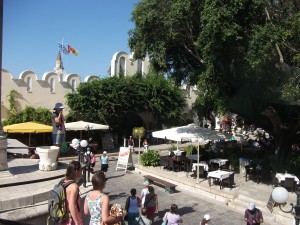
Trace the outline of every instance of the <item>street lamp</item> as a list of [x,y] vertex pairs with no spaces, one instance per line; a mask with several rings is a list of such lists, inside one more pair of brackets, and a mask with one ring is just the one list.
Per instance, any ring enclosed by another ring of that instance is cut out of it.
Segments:
[[281,206],[286,204],[286,202],[288,199],[288,192],[285,188],[281,187],[277,187],[273,189],[272,194],[272,198],[279,206],[280,210],[286,213],[290,213],[294,216],[295,220],[295,225],[300,225],[300,191],[298,190],[295,192],[297,196],[297,202],[295,206],[292,202],[291,204],[290,202],[291,208],[290,210],[285,210],[281,208]]

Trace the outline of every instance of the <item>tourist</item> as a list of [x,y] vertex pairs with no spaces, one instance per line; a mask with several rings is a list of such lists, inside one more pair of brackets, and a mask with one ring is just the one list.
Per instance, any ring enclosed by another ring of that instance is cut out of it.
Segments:
[[88,163],[87,165],[90,170],[93,174],[94,171],[94,168],[96,160],[95,161],[95,156],[91,150],[90,146],[89,148],[88,146],[87,150],[84,155],[88,158]]
[[130,192],[131,194],[132,195],[128,197],[125,204],[125,208],[128,214],[128,225],[134,225],[135,220],[138,216],[139,218],[139,207],[141,207],[141,202],[140,198],[136,197],[136,189],[134,188],[132,188]]
[[200,225],[209,225],[209,222],[211,219],[210,215],[206,214],[205,214],[201,222],[200,221]]
[[146,208],[142,208],[140,217],[136,218],[137,225],[151,225],[152,223],[152,221],[148,219],[146,215],[147,215],[147,211]]
[[[52,125],[53,129],[52,134],[52,139],[53,145],[57,146],[60,148],[65,139],[65,128],[63,111],[64,107],[62,103],[58,102],[57,102],[54,107],[54,110],[51,116],[52,120]],[[57,162],[60,155],[60,149],[59,150],[57,158]]]
[[144,207],[146,208],[147,212],[147,218],[151,220],[153,223],[154,219],[154,214],[158,212],[158,199],[157,194],[155,194],[154,188],[151,186],[149,186],[148,189],[149,193],[147,194],[146,194],[145,198]]
[[68,166],[66,172],[64,180],[64,183],[67,183],[71,181],[75,181],[68,186],[66,188],[67,211],[70,212],[70,218],[67,220],[61,223],[61,225],[83,225],[82,221],[80,209],[80,202],[79,187],[77,183],[75,182],[76,180],[82,176],[82,172],[81,165],[79,161],[71,161]]
[[147,139],[144,139],[143,143],[144,151],[145,152],[149,151],[148,150],[149,145]]
[[245,214],[244,216],[245,220],[247,223],[247,225],[261,225],[259,224],[263,223],[263,219],[262,212],[258,209],[256,208],[255,203],[251,202],[248,204],[248,208],[245,210]]
[[134,150],[134,141],[131,135],[128,140],[128,146],[130,151],[133,152]]
[[144,181],[143,185],[144,187],[141,192],[140,197],[140,198],[142,202],[142,207],[144,207],[145,197],[149,192],[148,187],[149,187],[149,183],[148,181]]
[[108,158],[107,153],[108,152],[104,151],[102,156],[100,157],[101,167],[101,171],[104,172],[105,176],[108,170],[109,164],[109,156]]
[[121,217],[117,217],[111,216],[109,214],[109,197],[103,193],[106,183],[107,178],[106,180],[105,174],[101,171],[96,173],[92,176],[92,180],[93,190],[88,193],[85,199],[84,204],[84,214],[86,215],[90,215],[90,220],[89,225],[94,225],[109,224],[113,224],[118,223],[121,219]]
[[168,221],[167,225],[178,225],[179,223],[183,223],[183,221],[181,217],[178,213],[178,206],[176,204],[172,204],[170,210],[170,212],[166,212],[163,218],[163,221],[169,220]]

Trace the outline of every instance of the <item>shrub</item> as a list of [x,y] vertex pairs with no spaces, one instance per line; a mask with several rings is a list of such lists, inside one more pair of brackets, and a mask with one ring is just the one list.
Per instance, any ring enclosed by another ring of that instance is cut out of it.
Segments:
[[159,153],[157,152],[152,150],[148,150],[148,151],[142,154],[141,157],[141,162],[143,166],[154,166],[154,167],[159,165],[160,159]]

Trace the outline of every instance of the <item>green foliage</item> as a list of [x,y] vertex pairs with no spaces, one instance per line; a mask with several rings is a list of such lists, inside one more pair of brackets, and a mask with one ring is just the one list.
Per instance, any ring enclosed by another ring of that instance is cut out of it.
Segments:
[[294,152],[289,155],[288,164],[286,168],[288,172],[289,173],[294,174],[299,177],[300,173],[300,156],[299,152]]
[[[151,58],[154,70],[163,71],[178,85],[184,82],[191,85],[197,84],[199,92],[198,98],[194,107],[199,117],[203,116],[209,119],[212,114],[216,115],[228,111],[236,113],[249,121],[271,132],[277,138],[284,137],[284,141],[297,140],[297,132],[300,128],[299,118],[299,104],[300,44],[299,40],[300,20],[300,5],[298,1],[289,0],[283,1],[268,1],[264,0],[248,1],[234,0],[230,1],[208,0],[201,1],[193,0],[189,1],[175,0],[149,0],[140,2],[135,6],[132,16],[132,20],[135,24],[135,28],[130,31],[129,45],[137,58],[147,55]],[[282,145],[278,151],[283,163],[286,158],[286,152],[290,151],[290,146]],[[285,112],[295,111],[294,116]]]
[[171,121],[180,118],[185,103],[182,91],[169,80],[165,79],[162,74],[152,73],[142,78],[137,76],[120,78],[115,77],[111,77],[93,81],[94,82],[80,84],[76,92],[67,95],[67,102],[72,111],[72,115],[76,115],[77,119],[80,119],[97,123],[101,123],[108,124],[113,130],[118,131],[127,112],[143,113],[144,112],[152,113],[157,121]]
[[51,113],[48,109],[40,107],[38,108],[34,108],[30,106],[26,106],[24,110],[17,114],[13,114],[9,116],[8,120],[4,120],[2,123],[3,125],[4,126],[17,123],[31,122],[31,121],[48,125],[51,125]]
[[3,126],[4,126],[12,124],[27,122],[31,122],[32,121],[48,125],[51,125],[51,113],[48,109],[40,107],[36,109],[30,106],[26,106],[24,110],[23,110],[18,114],[14,114],[10,115],[9,119],[2,122]]
[[190,145],[188,145],[185,150],[186,151],[186,155],[188,156],[192,154],[192,153],[195,148],[192,144]]
[[152,150],[148,150],[148,151],[142,154],[141,157],[141,162],[143,166],[154,166],[154,167],[159,165],[160,159],[159,153],[157,152]]
[[7,96],[9,104],[9,111],[8,109],[9,115],[13,115],[17,114],[17,108],[16,110],[17,104],[16,97],[18,97],[20,95],[16,90],[12,89]]

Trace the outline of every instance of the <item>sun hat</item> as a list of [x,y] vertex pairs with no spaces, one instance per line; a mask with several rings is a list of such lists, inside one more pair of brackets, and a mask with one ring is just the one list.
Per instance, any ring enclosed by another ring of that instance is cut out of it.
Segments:
[[204,219],[208,221],[208,220],[212,219],[211,218],[209,214],[205,214],[204,217]]
[[248,208],[249,210],[253,210],[255,207],[255,203],[251,202],[248,204]]
[[64,109],[64,107],[62,103],[58,102],[57,102],[54,107],[54,109]]
[[107,151],[103,151],[103,154],[107,154]]

